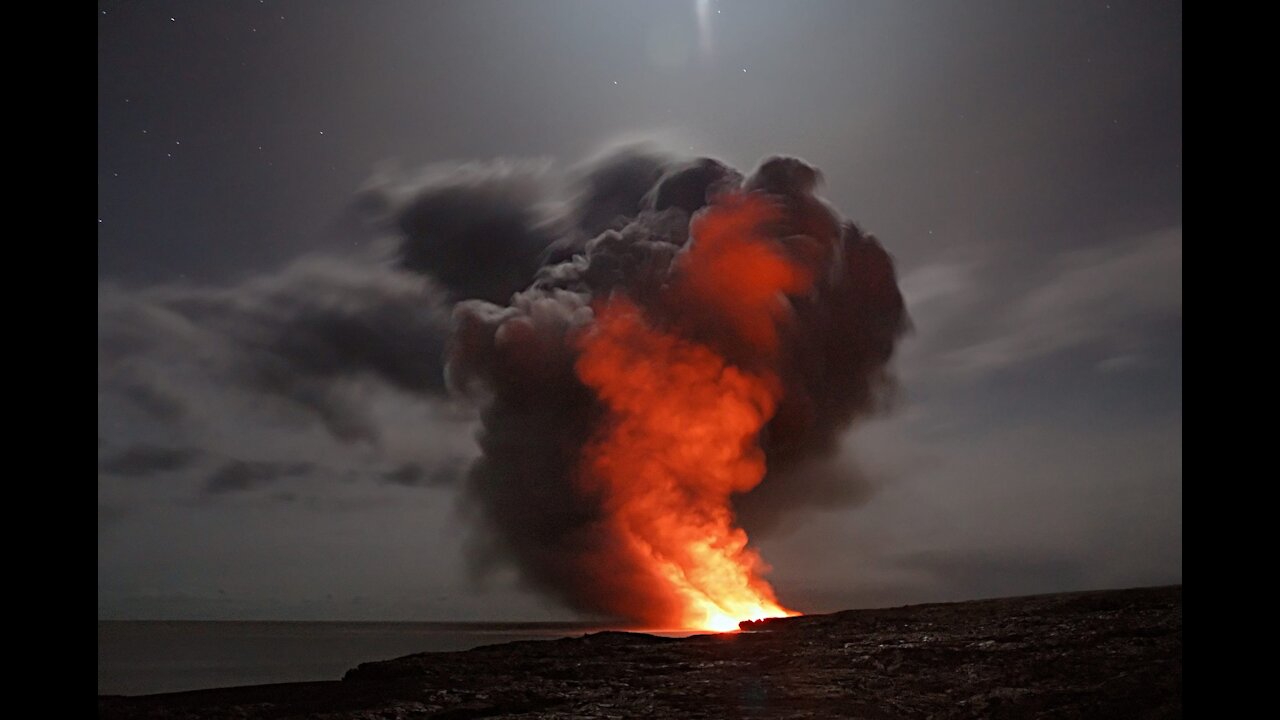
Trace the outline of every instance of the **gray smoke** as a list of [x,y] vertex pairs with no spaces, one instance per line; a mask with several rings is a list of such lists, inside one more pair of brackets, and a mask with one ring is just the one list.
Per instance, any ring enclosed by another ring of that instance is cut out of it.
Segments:
[[580,491],[574,481],[583,448],[604,419],[595,397],[575,376],[572,334],[593,322],[592,302],[620,293],[697,341],[720,347],[733,359],[733,340],[722,335],[711,309],[674,303],[663,295],[675,259],[688,244],[690,221],[722,192],[763,193],[783,209],[783,221],[766,231],[822,270],[812,293],[792,300],[793,314],[783,333],[779,374],[786,393],[761,438],[770,470],[759,488],[734,500],[741,524],[750,532],[765,531],[785,515],[807,505],[850,501],[864,496],[868,487],[856,469],[830,462],[841,432],[858,418],[878,410],[893,385],[886,366],[908,321],[891,259],[880,244],[814,194],[823,179],[814,167],[796,158],[770,157],[747,176],[710,157],[681,162],[644,148],[627,148],[604,159],[578,176],[573,200],[557,214],[538,214],[527,201],[532,196],[504,190],[509,182],[471,182],[471,192],[426,189],[394,215],[403,234],[401,257],[405,267],[431,275],[455,297],[473,296],[456,304],[445,372],[450,390],[473,399],[481,409],[480,456],[468,470],[465,506],[477,525],[471,546],[477,573],[512,562],[526,583],[582,612],[643,621],[661,601],[643,569],[629,566],[612,553],[597,498]]

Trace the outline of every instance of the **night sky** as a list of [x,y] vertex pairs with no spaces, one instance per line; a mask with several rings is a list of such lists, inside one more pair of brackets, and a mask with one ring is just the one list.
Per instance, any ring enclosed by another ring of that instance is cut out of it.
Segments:
[[860,2],[341,2],[255,0],[217,3],[107,2],[98,4],[98,618],[285,619],[567,619],[573,615],[500,571],[478,579],[470,569],[459,481],[475,452],[475,408],[437,391],[447,311],[421,277],[394,267],[396,240],[369,199],[501,175],[502,187],[544,210],[561,204],[579,168],[612,149],[642,141],[681,157],[712,156],[747,171],[769,154],[795,154],[823,170],[825,198],[881,241],[894,257],[913,326],[893,362],[901,384],[892,411],[849,432],[840,456],[866,476],[865,493],[794,516],[757,541],[781,599],[801,611],[1182,581],[1182,17],[1178,2]]

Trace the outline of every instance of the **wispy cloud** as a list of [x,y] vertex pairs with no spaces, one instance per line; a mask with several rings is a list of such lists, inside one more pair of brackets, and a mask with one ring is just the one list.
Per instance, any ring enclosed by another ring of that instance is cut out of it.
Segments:
[[1113,371],[1138,366],[1150,361],[1144,353],[1164,323],[1180,323],[1182,307],[1182,232],[1180,226],[1140,237],[1124,239],[1086,250],[1065,253],[1045,259],[1038,265],[1024,258],[1015,263],[994,257],[923,266],[905,275],[902,285],[918,329],[915,347],[908,346],[905,366],[924,372],[970,375],[994,373],[1026,362],[1083,347],[1098,349],[1097,369]]

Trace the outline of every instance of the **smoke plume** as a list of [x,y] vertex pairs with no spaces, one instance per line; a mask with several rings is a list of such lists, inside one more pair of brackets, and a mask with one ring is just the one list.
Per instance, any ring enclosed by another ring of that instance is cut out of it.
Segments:
[[[770,157],[747,176],[711,158],[680,162],[655,152],[630,149],[603,160],[581,176],[574,200],[555,217],[533,217],[501,191],[421,197],[399,216],[405,267],[434,275],[457,295],[480,296],[456,304],[445,372],[450,390],[473,399],[481,410],[480,455],[468,472],[465,504],[479,525],[472,548],[478,571],[511,561],[526,583],[582,612],[656,626],[722,627],[753,616],[789,613],[763,577],[768,567],[749,545],[747,531],[762,530],[798,507],[858,493],[859,478],[827,461],[849,423],[878,409],[893,384],[886,366],[908,322],[891,259],[880,244],[816,195],[822,175],[796,157]],[[502,270],[494,281],[478,281],[486,264]]]

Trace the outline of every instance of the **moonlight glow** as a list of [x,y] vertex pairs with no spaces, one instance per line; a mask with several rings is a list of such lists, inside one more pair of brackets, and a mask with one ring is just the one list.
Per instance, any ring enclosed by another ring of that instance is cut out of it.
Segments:
[[704,56],[709,56],[711,49],[710,9],[710,0],[696,0],[695,6],[697,18],[699,37],[699,46],[701,51]]

